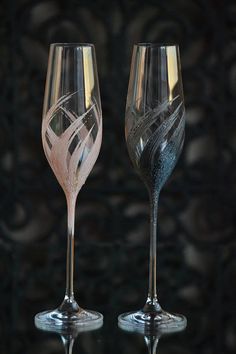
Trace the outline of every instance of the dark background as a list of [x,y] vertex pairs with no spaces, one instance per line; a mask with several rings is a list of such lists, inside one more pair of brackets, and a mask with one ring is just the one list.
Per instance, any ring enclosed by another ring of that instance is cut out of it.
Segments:
[[41,145],[41,117],[49,44],[53,42],[92,42],[96,47],[103,111],[104,131],[102,149],[95,167],[78,197],[76,216],[76,264],[75,287],[78,300],[81,306],[113,314],[140,308],[144,303],[147,290],[149,231],[149,212],[147,192],[133,170],[127,154],[124,137],[124,112],[133,42],[177,42],[180,46],[187,119],[185,147],[174,173],[162,191],[159,211],[158,280],[159,298],[163,307],[169,310],[184,313],[192,324],[192,344],[202,353],[236,353],[236,301],[236,251],[235,244],[236,170],[235,166],[236,132],[235,106],[236,90],[236,1],[191,0],[101,1],[11,0],[0,5],[0,75],[1,79],[0,110],[0,270],[1,334],[5,336],[12,327],[24,331],[37,311],[57,306],[63,298],[65,282],[66,212],[65,198],[46,161]]

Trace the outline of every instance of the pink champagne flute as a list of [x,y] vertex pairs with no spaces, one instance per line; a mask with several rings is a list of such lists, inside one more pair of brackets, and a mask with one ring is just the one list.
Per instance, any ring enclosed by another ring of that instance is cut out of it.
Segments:
[[59,329],[64,330],[68,328],[98,326],[102,325],[103,317],[100,313],[80,308],[74,297],[73,285],[74,263],[74,236],[75,208],[78,193],[85,182],[95,163],[99,154],[102,138],[102,116],[99,87],[96,64],[95,47],[91,44],[67,43],[51,44],[49,58],[44,101],[42,127],[42,139],[45,155],[55,175],[65,194],[67,203],[68,213],[67,263],[66,270],[66,288],[64,300],[60,306],[54,310],[41,312],[35,316],[35,325],[42,329]]

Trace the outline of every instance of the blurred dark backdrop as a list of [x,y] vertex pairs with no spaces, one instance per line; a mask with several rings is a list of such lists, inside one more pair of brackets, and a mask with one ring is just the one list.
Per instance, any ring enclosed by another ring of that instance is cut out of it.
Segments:
[[235,298],[236,294],[235,226],[236,220],[235,160],[236,138],[235,100],[236,96],[236,2],[215,0],[103,1],[12,0],[0,6],[0,70],[1,84],[0,107],[1,111],[0,148],[0,300],[2,304],[0,329],[4,333],[8,324],[7,317],[10,313],[14,321],[23,328],[28,322],[21,305],[31,314],[58,304],[64,295],[66,232],[66,208],[64,196],[46,161],[41,145],[41,115],[49,44],[53,42],[92,42],[96,47],[103,110],[104,130],[102,150],[95,167],[78,197],[76,227],[76,265],[75,286],[80,305],[107,313],[139,308],[143,305],[147,289],[149,233],[149,218],[148,197],[143,185],[134,172],[127,154],[124,137],[124,114],[132,47],[135,42],[177,42],[180,47],[187,116],[186,141],[182,156],[170,180],[162,192],[159,215],[158,276],[159,297],[164,308],[185,313],[192,322],[201,311],[201,324],[196,320],[193,337],[201,353],[207,353],[208,341],[214,341],[216,352],[227,353],[236,348]]

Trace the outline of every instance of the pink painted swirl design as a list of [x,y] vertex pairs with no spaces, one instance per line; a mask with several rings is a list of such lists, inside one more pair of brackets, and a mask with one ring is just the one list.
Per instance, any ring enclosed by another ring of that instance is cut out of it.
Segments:
[[[77,92],[73,92],[63,96],[50,108],[43,119],[42,128],[42,133],[43,147],[48,161],[58,181],[66,194],[71,193],[77,195],[82,186],[85,182],[97,159],[100,149],[102,138],[102,125],[101,112],[95,100],[83,114],[77,115],[75,112],[68,108],[69,102]],[[55,126],[61,122],[66,128],[59,133]]]

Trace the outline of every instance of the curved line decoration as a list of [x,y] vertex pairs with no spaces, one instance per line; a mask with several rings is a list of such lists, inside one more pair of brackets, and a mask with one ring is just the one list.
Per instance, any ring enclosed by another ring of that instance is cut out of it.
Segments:
[[[62,187],[65,193],[72,193],[77,194],[86,180],[90,172],[98,157],[102,139],[102,122],[97,104],[93,103],[89,109],[79,116],[74,112],[66,108],[64,104],[68,102],[77,91],[63,96],[50,108],[43,119],[42,128],[42,137],[44,150],[49,163],[58,181]],[[60,112],[64,112],[63,113],[70,123],[67,129],[59,136],[54,132],[51,126],[52,119]],[[72,152],[70,152],[71,145],[75,140],[76,138],[78,141]]]
[[182,144],[177,137],[181,135],[183,136],[185,122],[184,117],[185,113],[184,106],[182,101],[178,104],[174,111],[170,113],[170,106],[179,98],[179,94],[171,101],[167,100],[160,104],[159,103],[155,109],[147,109],[145,113],[136,121],[134,126],[131,129],[127,137],[127,145],[132,162],[139,167],[141,156],[144,152],[144,150],[149,150],[150,159],[153,159],[154,153],[159,147],[162,151],[165,148],[160,146],[166,141],[175,140],[176,148]]
[[[160,104],[160,103],[153,109],[147,108],[144,114],[137,117],[137,112],[128,111],[127,120],[135,118],[133,126],[129,132],[127,138],[127,144],[130,157],[133,163],[141,177],[148,186],[159,192],[174,168],[181,152],[184,140],[185,114],[184,105],[182,101],[180,101],[180,96],[178,95],[171,101],[167,100]],[[173,104],[175,101],[175,106],[173,110]]]

